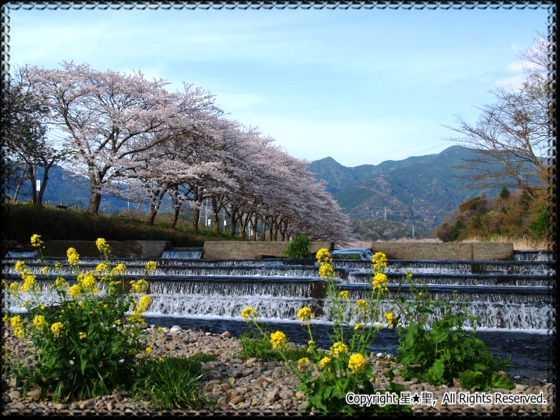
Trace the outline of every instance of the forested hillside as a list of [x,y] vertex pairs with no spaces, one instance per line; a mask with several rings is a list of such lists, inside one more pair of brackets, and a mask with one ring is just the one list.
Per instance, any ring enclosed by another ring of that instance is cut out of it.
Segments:
[[416,157],[411,157],[401,161],[386,161],[376,165],[366,165],[350,168],[341,165],[331,157],[312,162],[308,168],[318,179],[326,182],[327,188],[343,209],[353,220],[353,230],[361,239],[391,239],[405,237],[420,237],[427,236],[449,216],[463,202],[473,197],[482,196],[495,197],[501,192],[502,184],[492,188],[474,190],[469,188],[471,184],[465,179],[466,171],[456,167],[463,165],[466,159],[473,159],[474,151],[461,146],[452,146],[440,153]]

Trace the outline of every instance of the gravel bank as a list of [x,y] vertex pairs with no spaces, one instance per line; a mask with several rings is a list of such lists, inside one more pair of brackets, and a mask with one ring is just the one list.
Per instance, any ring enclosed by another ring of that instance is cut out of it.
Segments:
[[[241,349],[240,340],[229,333],[213,334],[195,330],[183,330],[177,327],[163,329],[149,328],[145,330],[148,345],[154,349],[153,357],[166,356],[179,357],[203,353],[216,355],[217,361],[203,363],[203,369],[206,374],[203,384],[205,395],[215,402],[198,411],[174,410],[158,410],[145,401],[133,401],[126,393],[115,391],[110,395],[88,400],[69,403],[55,403],[38,399],[40,390],[32,390],[24,397],[14,378],[2,378],[2,416],[131,416],[306,416],[310,414],[305,412],[306,395],[296,390],[298,379],[280,362],[264,362],[256,359],[242,360],[238,356]],[[432,393],[433,404],[412,404],[413,411],[419,415],[460,416],[480,415],[489,416],[549,416],[556,412],[556,384],[535,380],[516,384],[516,388],[510,391],[494,389],[485,394],[486,399],[492,397],[492,404],[442,404],[444,395],[464,393],[469,398],[475,398],[474,392],[469,394],[457,387],[437,387],[415,380],[405,381],[397,375],[394,381],[402,383],[411,396],[425,392]],[[20,359],[29,357],[29,345],[15,339],[5,330],[4,342],[10,356]],[[391,356],[379,354],[371,356],[371,362],[381,378],[385,372],[398,367]],[[530,395],[545,400],[547,403],[523,404],[496,402],[498,398],[513,398],[512,395]],[[383,388],[389,383],[382,380],[375,388]]]

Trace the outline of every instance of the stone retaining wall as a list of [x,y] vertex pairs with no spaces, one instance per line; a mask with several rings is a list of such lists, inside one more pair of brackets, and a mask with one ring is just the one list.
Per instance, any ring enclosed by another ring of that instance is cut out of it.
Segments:
[[[371,248],[373,252],[384,252],[389,259],[408,260],[508,260],[513,258],[513,243],[486,243],[482,242],[462,243],[389,242],[373,242]],[[285,257],[284,252],[290,241],[205,241],[203,248],[203,258],[214,259],[257,259],[265,257]],[[128,241],[109,241],[112,256],[120,257],[159,258],[170,245],[168,241],[155,241],[132,240]],[[52,240],[45,243],[47,256],[66,257],[66,252],[69,247],[74,247],[81,257],[97,257],[101,256],[94,241],[80,241]],[[312,242],[310,246],[310,252],[315,253],[321,248],[334,249],[334,242]]]
[[487,260],[491,261],[500,260],[507,260],[513,258],[513,243],[485,243],[481,242],[463,243],[431,243],[409,242],[374,242],[371,248],[373,252],[382,252],[386,254],[389,259],[406,260]]
[[[258,259],[264,257],[285,257],[284,252],[290,241],[205,241],[203,248],[203,258],[216,259]],[[332,251],[334,244],[330,242],[312,242],[309,248],[310,252],[316,253],[320,248],[327,248]]]

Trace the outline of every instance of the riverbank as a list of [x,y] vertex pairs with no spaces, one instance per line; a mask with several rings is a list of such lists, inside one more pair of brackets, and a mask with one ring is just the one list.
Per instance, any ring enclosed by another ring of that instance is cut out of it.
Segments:
[[[146,401],[134,401],[125,393],[115,391],[112,395],[70,403],[56,403],[38,399],[39,390],[33,389],[24,397],[14,378],[2,378],[2,416],[9,416],[104,416],[251,416],[306,416],[312,414],[305,411],[306,395],[297,390],[298,380],[281,362],[264,362],[254,358],[243,361],[239,356],[241,348],[240,340],[228,332],[217,334],[202,331],[173,327],[169,328],[149,328],[145,330],[146,344],[154,349],[152,357],[187,357],[198,353],[213,354],[219,360],[203,363],[204,378],[203,383],[204,395],[214,402],[200,411],[180,410],[159,410]],[[556,384],[542,381],[524,381],[511,390],[494,389],[484,394],[493,399],[491,404],[443,404],[444,395],[458,394],[465,391],[458,387],[438,387],[415,380],[406,381],[398,375],[398,366],[391,355],[378,353],[369,357],[375,371],[379,373],[376,389],[384,389],[388,384],[385,374],[390,370],[396,371],[395,382],[402,383],[406,391],[420,395],[424,392],[431,393],[430,404],[411,404],[414,414],[421,415],[457,416],[477,415],[526,416],[530,415],[549,416],[556,412]],[[8,357],[14,360],[31,360],[32,347],[27,343],[17,340],[5,329],[4,340]],[[516,404],[499,401],[497,395],[502,396],[530,395],[537,403]]]

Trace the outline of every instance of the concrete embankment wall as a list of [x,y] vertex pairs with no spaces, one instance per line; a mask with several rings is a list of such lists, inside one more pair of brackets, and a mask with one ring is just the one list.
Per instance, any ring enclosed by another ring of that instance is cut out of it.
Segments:
[[481,242],[463,243],[432,243],[410,242],[387,242],[377,243],[372,244],[372,252],[384,252],[389,259],[406,260],[487,260],[491,261],[500,260],[507,260],[512,258],[514,249],[512,243],[485,243]]
[[[492,261],[513,259],[513,243],[485,243],[481,242],[463,243],[448,243],[388,242],[374,242],[371,247],[372,251],[385,253],[389,259],[404,260],[487,260]],[[282,257],[290,241],[205,241],[203,248],[203,258],[214,259],[258,259],[264,257]],[[153,241],[132,240],[128,241],[108,241],[113,256],[119,257],[160,258],[164,250],[170,248],[170,243],[166,241]],[[95,241],[80,241],[52,240],[45,243],[47,256],[66,257],[66,252],[69,247],[74,247],[81,257],[100,257]],[[310,252],[315,253],[321,248],[334,249],[334,242],[312,242],[310,246]]]
[[[284,252],[289,244],[289,241],[205,241],[203,248],[203,258],[216,259],[258,259],[264,257],[285,257]],[[319,249],[324,248],[331,250],[335,247],[332,242],[312,242],[309,248],[310,252],[316,253]]]

